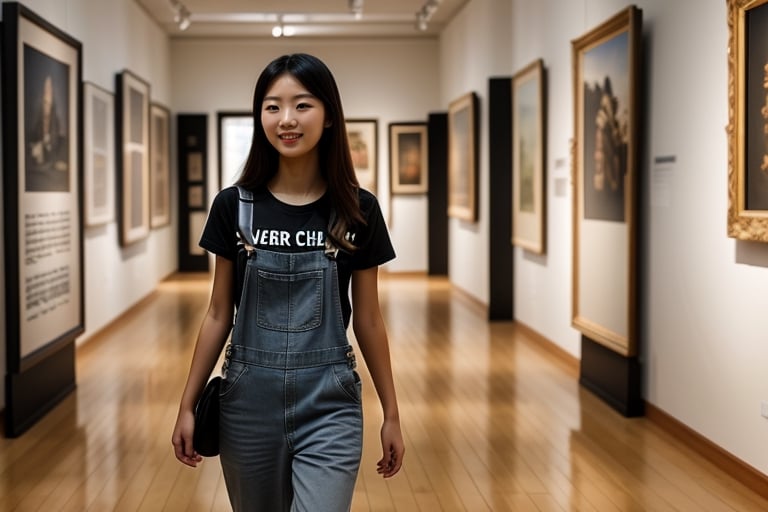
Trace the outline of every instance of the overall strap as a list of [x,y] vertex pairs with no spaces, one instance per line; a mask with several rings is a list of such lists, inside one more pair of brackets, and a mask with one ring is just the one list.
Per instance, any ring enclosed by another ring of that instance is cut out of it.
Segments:
[[[237,184],[238,196],[238,234],[243,243],[246,250],[249,254],[255,250],[255,243],[253,235],[253,193]],[[329,236],[326,236],[325,253],[329,258],[335,260],[339,251],[338,247],[332,242]],[[336,220],[336,214],[335,209],[332,209],[330,216],[328,227],[329,234]]]
[[249,253],[253,251],[255,244],[253,236],[253,193],[250,191],[238,185],[237,184],[238,196],[238,233],[246,249]]

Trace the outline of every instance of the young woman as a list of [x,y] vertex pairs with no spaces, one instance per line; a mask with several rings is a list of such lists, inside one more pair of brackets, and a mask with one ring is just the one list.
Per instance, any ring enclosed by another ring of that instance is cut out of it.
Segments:
[[256,84],[253,103],[254,132],[251,150],[238,185],[252,194],[254,247],[250,247],[238,234],[239,190],[233,186],[216,195],[200,244],[217,256],[210,304],[199,333],[172,440],[177,459],[194,468],[202,459],[193,449],[194,406],[232,329],[232,339],[227,349],[220,395],[220,458],[233,510],[338,512],[349,510],[362,452],[362,417],[360,381],[355,369],[355,356],[345,334],[351,318],[355,335],[383,407],[382,454],[377,471],[386,478],[395,475],[401,467],[404,451],[386,332],[378,304],[377,267],[395,256],[378,203],[372,194],[359,188],[352,164],[339,92],[331,72],[318,58],[303,53],[279,57],[265,68]]

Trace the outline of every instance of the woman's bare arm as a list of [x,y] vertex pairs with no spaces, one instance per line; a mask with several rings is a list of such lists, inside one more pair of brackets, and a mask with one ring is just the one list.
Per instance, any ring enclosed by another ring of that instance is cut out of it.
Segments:
[[395,390],[387,335],[385,325],[380,310],[378,298],[378,266],[368,269],[354,272],[352,280],[353,322],[353,329],[373,381],[382,406],[384,418],[381,434],[383,457],[378,463],[378,472],[385,477],[390,477],[397,473],[401,467],[404,453],[404,445],[400,425],[399,412]]
[[232,285],[233,281],[234,263],[217,255],[215,262],[214,279],[209,306],[199,332],[186,384],[182,396],[172,440],[176,456],[182,462],[193,467],[202,459],[192,448],[192,437],[194,429],[194,407],[219,357],[232,327],[234,309]]

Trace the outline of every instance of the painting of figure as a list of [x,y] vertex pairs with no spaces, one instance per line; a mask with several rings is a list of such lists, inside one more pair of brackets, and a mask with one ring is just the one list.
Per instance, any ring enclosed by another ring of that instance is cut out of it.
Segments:
[[623,32],[584,53],[583,61],[583,96],[584,114],[583,118],[584,170],[584,218],[623,222],[625,218],[625,182],[627,174],[627,166],[629,91],[628,73],[629,45],[628,32]]
[[70,187],[69,120],[69,66],[47,55],[28,45],[24,45],[23,53],[25,62],[24,73],[24,103],[25,191],[30,192],[68,192]]
[[750,10],[746,14],[748,49],[746,67],[746,128],[745,209],[750,210],[768,211],[768,30],[768,3]]

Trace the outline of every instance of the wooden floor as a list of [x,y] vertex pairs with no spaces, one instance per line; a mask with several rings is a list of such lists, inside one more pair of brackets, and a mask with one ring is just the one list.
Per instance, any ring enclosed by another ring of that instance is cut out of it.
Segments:
[[[363,379],[366,424],[363,463],[354,498],[353,511],[713,511],[767,511],[768,502],[680,444],[645,418],[625,419],[578,385],[574,365],[544,349],[526,330],[509,323],[487,323],[483,309],[443,281],[416,276],[382,278],[382,304],[389,331],[407,450],[404,468],[396,478],[385,481],[376,475],[380,410],[364,365],[359,365]],[[176,462],[169,440],[197,329],[207,304],[208,277],[185,274],[161,283],[157,292],[77,351],[77,390],[19,439],[0,438],[0,511],[229,511],[218,459],[207,460],[196,470]]]

